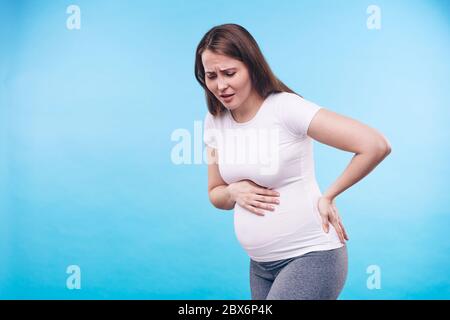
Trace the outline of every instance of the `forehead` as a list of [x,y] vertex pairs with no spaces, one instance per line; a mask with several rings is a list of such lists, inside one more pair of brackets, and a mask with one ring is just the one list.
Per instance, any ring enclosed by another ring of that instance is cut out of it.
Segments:
[[202,55],[202,62],[204,67],[206,71],[212,71],[217,69],[219,70],[223,70],[229,68],[236,68],[241,66],[242,62],[236,59],[223,55],[214,53],[209,50],[205,50]]

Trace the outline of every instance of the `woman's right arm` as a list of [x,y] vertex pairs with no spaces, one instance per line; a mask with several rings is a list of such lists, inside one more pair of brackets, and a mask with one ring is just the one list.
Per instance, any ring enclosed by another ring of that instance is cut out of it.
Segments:
[[209,191],[209,197],[211,202],[216,208],[226,210],[230,210],[234,208],[236,202],[231,199],[230,194],[227,188],[229,186],[227,185],[220,185],[216,187]]
[[218,164],[218,155],[215,148],[207,147],[208,163],[208,191],[210,202],[217,208],[225,210],[229,210],[234,209],[235,201],[231,199],[230,193],[228,189],[228,185],[222,178],[219,171]]

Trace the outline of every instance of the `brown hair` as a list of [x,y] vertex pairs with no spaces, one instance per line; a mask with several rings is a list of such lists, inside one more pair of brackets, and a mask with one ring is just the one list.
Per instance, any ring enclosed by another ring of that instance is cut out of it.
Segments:
[[261,97],[265,99],[269,94],[277,92],[290,92],[298,95],[275,76],[265,59],[257,43],[251,34],[242,26],[235,24],[222,24],[211,29],[205,34],[198,45],[196,50],[195,67],[195,77],[200,84],[205,90],[205,95],[209,112],[214,116],[221,113],[226,110],[222,103],[210,92],[205,83],[205,73],[201,58],[202,53],[207,49],[217,54],[221,54],[241,61],[249,70],[251,78],[252,86]]

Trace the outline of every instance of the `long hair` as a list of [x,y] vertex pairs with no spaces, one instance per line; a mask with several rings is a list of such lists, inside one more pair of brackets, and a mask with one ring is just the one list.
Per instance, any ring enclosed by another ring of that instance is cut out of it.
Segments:
[[223,105],[207,87],[205,83],[205,73],[201,57],[203,52],[207,49],[217,54],[224,55],[239,60],[248,68],[251,78],[252,86],[260,96],[264,99],[271,93],[280,92],[290,92],[298,95],[275,76],[265,59],[257,43],[251,34],[242,26],[235,24],[222,24],[211,29],[205,34],[199,43],[196,50],[195,65],[195,76],[197,80],[204,89],[207,104],[209,112],[214,116],[220,114],[226,110]]

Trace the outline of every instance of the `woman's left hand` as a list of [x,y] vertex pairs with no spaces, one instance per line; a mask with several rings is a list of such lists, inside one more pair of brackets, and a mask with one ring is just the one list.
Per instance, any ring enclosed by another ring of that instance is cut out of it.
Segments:
[[331,201],[330,199],[324,197],[320,197],[318,201],[318,208],[320,215],[322,219],[322,227],[327,234],[329,231],[329,223],[331,223],[335,229],[342,243],[345,243],[345,240],[350,240],[343,225],[336,206],[335,204],[335,200]]

